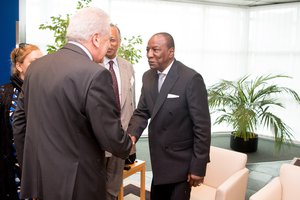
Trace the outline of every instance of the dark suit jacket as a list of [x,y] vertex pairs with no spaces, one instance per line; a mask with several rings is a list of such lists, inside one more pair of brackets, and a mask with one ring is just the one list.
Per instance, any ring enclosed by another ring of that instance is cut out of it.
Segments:
[[153,184],[163,184],[174,183],[187,180],[187,175],[190,171],[194,175],[205,176],[206,165],[209,160],[209,152],[211,133],[210,117],[207,99],[207,93],[204,82],[200,74],[184,65],[180,62],[175,60],[164,82],[159,94],[157,87],[157,71],[152,69],[146,72],[143,77],[143,84],[140,98],[137,109],[135,111],[129,125],[128,132],[129,133],[139,138],[143,131],[147,125],[147,120],[151,118],[148,129],[148,133],[152,168],[153,172]]
[[23,87],[24,92],[20,96],[18,107],[15,113],[14,126],[14,134],[19,161],[22,166],[22,173],[21,194],[22,198],[37,197],[44,200],[105,199],[105,179],[104,150],[111,152],[115,155],[125,159],[128,155],[131,147],[131,140],[127,134],[123,134],[117,108],[115,104],[111,75],[108,70],[91,61],[85,52],[75,44],[68,44],[56,53],[45,56],[32,63],[27,72]]

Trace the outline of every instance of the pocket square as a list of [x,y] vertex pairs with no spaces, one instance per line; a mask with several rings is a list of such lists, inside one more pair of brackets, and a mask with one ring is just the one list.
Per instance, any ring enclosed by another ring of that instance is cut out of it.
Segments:
[[168,94],[167,97],[168,98],[179,98],[179,95],[172,94]]

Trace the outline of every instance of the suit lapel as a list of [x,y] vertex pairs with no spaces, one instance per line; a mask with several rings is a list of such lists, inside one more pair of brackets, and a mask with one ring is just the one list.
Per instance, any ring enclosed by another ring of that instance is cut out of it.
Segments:
[[153,73],[151,75],[150,83],[153,83],[150,90],[152,99],[152,102],[154,102],[154,105],[157,99],[158,93],[158,75],[156,70],[153,70]]
[[122,60],[117,57],[117,60],[120,72],[121,82],[121,93],[122,95],[120,104],[122,110],[122,108],[125,102],[125,98],[127,95],[130,85],[127,83],[130,82],[131,76],[130,78],[131,73],[130,75],[127,69],[126,71],[126,65]]
[[[179,77],[178,75],[177,68],[177,64],[175,60],[170,70],[167,75],[156,100],[153,110],[151,118],[153,119],[154,118],[161,107],[166,99],[169,92],[172,88],[176,82]],[[157,84],[157,79],[156,82],[156,91],[158,91]]]

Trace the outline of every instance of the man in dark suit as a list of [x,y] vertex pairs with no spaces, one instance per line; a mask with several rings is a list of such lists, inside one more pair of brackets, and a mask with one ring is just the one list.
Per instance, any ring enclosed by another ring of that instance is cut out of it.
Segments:
[[17,156],[22,168],[21,198],[36,198],[46,200],[61,200],[106,199],[106,174],[104,162],[105,161],[104,150],[124,159],[128,157],[132,144],[129,136],[123,133],[119,116],[119,111],[115,103],[115,99],[110,72],[97,64],[102,61],[109,46],[110,30],[109,16],[99,8],[84,8],[71,18],[67,31],[68,44],[58,51],[32,63],[26,75],[14,120],[14,136],[17,149]]
[[140,99],[137,107],[130,121],[127,131],[131,136],[134,141],[138,139],[148,124],[148,119],[151,119],[148,129],[149,144],[153,177],[151,188],[151,200],[186,200],[190,199],[190,195],[191,187],[200,185],[203,181],[206,170],[206,166],[209,161],[209,154],[211,134],[211,126],[207,98],[207,93],[203,79],[201,75],[195,71],[189,68],[174,58],[175,45],[172,36],[167,33],[157,33],[150,38],[147,47],[147,58],[151,69],[146,72],[143,76],[143,84]]

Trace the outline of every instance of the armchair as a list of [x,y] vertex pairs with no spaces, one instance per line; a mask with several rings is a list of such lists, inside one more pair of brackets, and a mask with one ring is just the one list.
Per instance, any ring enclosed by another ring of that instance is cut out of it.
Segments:
[[280,169],[280,176],[273,179],[261,189],[254,194],[250,197],[250,200],[299,200],[300,198],[300,192],[299,188],[300,182],[300,167],[290,164],[283,164]]
[[249,170],[246,168],[247,156],[246,154],[216,147],[211,146],[210,153],[210,162],[207,167],[206,175],[204,179],[204,183],[200,185],[202,186],[192,188],[191,196],[191,200],[244,200],[246,192]]

